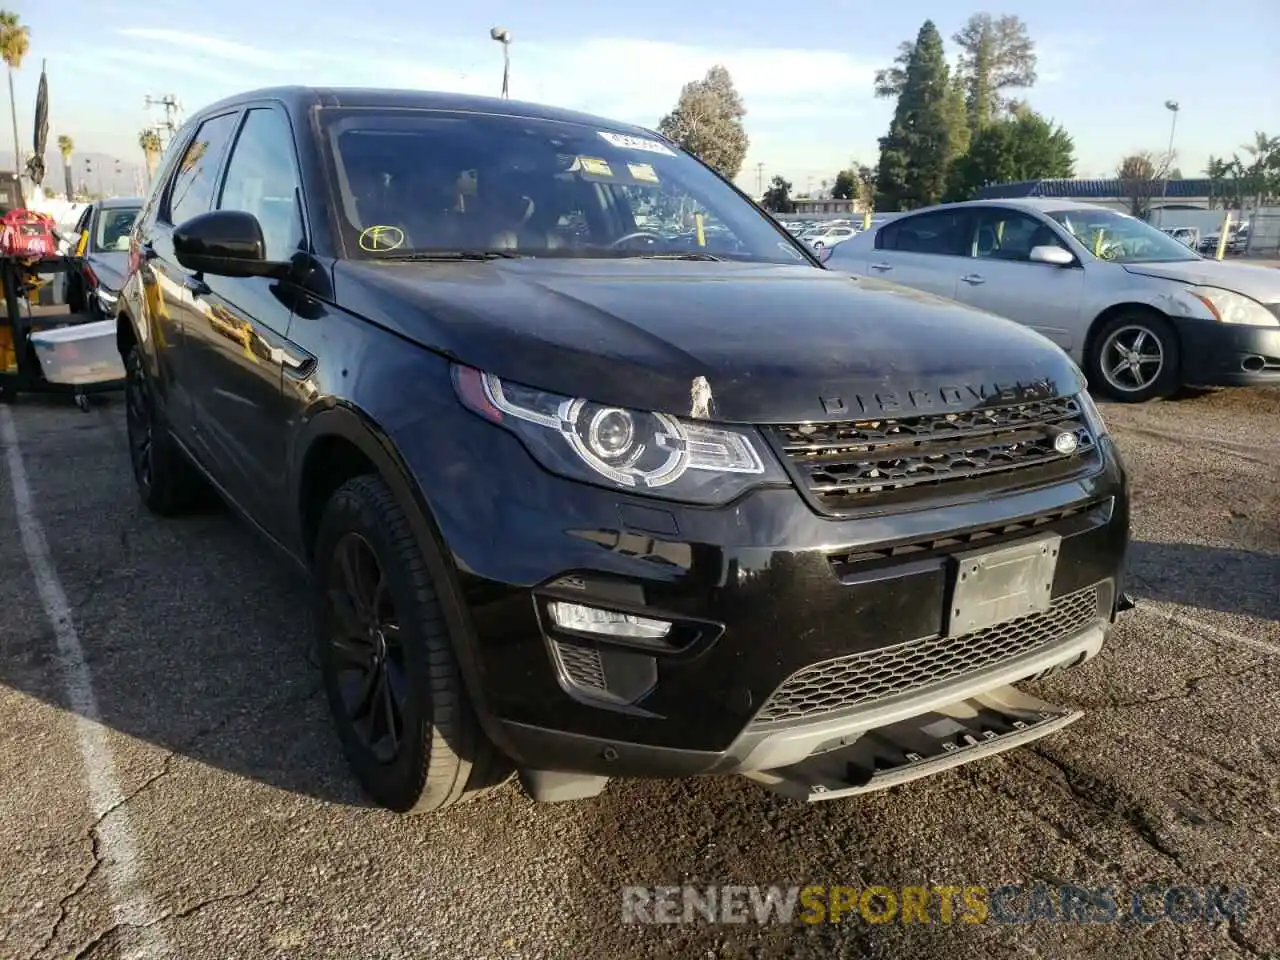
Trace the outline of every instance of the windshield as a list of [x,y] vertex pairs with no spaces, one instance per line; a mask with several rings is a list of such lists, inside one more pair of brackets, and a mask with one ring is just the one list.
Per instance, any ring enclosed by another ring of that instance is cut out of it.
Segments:
[[136,207],[114,207],[102,209],[99,213],[94,248],[100,251],[127,251],[129,247],[129,235],[140,208]]
[[694,159],[654,139],[631,136],[576,123],[433,110],[328,108],[318,111],[332,164],[344,241],[349,257],[371,259],[465,252],[567,257],[682,256],[782,263],[808,262],[792,240],[758,209]]
[[1078,208],[1051,212],[1047,214],[1070,231],[1082,245],[1101,259],[1121,263],[1141,263],[1196,260],[1201,258],[1180,241],[1137,218],[1111,210]]

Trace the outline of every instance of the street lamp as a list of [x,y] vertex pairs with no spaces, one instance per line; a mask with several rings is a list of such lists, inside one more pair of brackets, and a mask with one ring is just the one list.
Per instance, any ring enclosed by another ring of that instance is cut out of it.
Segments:
[[504,64],[501,96],[505,99],[509,98],[509,49],[512,38],[510,32],[503,28],[493,27],[490,32],[491,39],[503,45],[503,60]]
[[[1167,190],[1172,164],[1174,136],[1176,129],[1176,123],[1180,105],[1176,100],[1166,100],[1164,105],[1172,114],[1171,129],[1165,163],[1166,169],[1161,196],[1163,212],[1163,202],[1167,194]],[[1161,224],[1163,221],[1163,213],[1161,213]]]

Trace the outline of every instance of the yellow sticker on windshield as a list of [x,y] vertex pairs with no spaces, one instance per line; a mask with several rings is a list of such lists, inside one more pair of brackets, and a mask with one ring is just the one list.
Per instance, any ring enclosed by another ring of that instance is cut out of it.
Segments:
[[375,225],[364,230],[359,237],[359,245],[361,249],[370,252],[388,252],[396,250],[403,245],[405,238],[403,231],[399,227],[388,225]]
[[584,173],[591,175],[606,177],[613,177],[613,172],[607,161],[597,158],[583,156],[579,158],[579,169]]
[[653,166],[647,163],[628,163],[628,169],[632,177],[637,180],[645,181],[655,183],[659,183],[659,178]]

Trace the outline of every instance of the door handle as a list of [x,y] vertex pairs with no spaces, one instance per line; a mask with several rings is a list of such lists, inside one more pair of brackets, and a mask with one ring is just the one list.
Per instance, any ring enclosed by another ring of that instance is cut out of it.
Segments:
[[879,263],[870,264],[871,269],[881,272],[891,271],[894,268],[888,263],[883,262]]
[[985,279],[981,275],[975,274],[970,274],[960,278],[961,281],[975,286],[985,283]]
[[193,296],[201,296],[210,294],[212,292],[210,287],[203,281],[193,276],[185,276],[183,283],[187,290],[191,292]]

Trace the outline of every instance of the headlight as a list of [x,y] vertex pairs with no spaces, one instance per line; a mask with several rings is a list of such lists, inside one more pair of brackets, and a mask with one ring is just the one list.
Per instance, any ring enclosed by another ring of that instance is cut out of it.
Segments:
[[1085,390],[1079,393],[1076,398],[1082,410],[1085,420],[1096,439],[1109,434],[1105,421],[1090,394]]
[[1187,290],[1205,305],[1217,320],[1226,323],[1261,326],[1280,326],[1280,319],[1271,313],[1260,303],[1247,296],[1221,288],[1201,286],[1192,286]]
[[464,406],[517,434],[540,464],[561,475],[664,498],[697,503],[724,503],[755,485],[790,483],[787,477],[767,453],[759,434],[751,427],[725,428],[658,413],[636,411],[563,396],[499,379],[494,375],[456,364],[452,368],[455,389]]

